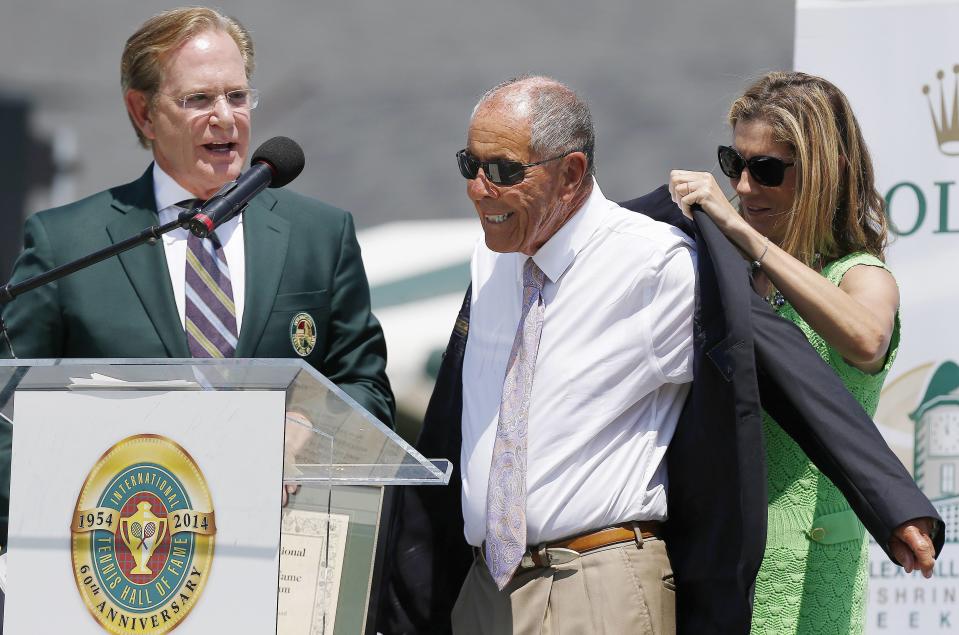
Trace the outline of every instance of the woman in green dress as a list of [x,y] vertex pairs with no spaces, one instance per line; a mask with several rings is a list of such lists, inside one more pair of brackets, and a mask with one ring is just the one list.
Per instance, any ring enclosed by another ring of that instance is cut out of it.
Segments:
[[[719,164],[738,197],[738,210],[731,205],[710,173],[672,170],[669,191],[685,212],[698,203],[752,264],[754,286],[782,317],[795,323],[871,416],[876,410],[881,386],[895,357],[899,342],[899,288],[883,261],[887,232],[883,199],[875,188],[872,163],[847,97],[827,80],[797,72],[773,72],[761,78],[733,103],[728,117],[733,133],[733,145],[719,147]],[[859,633],[863,631],[869,545],[864,530],[841,493],[767,414],[763,416],[768,468],[768,529],[766,550],[756,583],[752,633],[783,635],[793,633]]]

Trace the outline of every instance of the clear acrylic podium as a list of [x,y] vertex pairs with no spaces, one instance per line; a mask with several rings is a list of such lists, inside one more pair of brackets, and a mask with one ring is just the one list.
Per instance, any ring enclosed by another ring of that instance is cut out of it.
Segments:
[[[73,633],[127,632],[128,624],[99,604],[105,593],[131,612],[117,614],[131,619],[158,619],[160,608],[129,606],[136,593],[163,594],[169,602],[180,591],[184,606],[191,601],[189,570],[179,578],[174,539],[202,554],[208,532],[217,531],[215,548],[210,549],[214,572],[221,558],[221,576],[229,561],[234,578],[242,577],[248,552],[251,571],[256,557],[262,572],[263,546],[249,546],[231,535],[229,523],[246,523],[231,505],[237,494],[228,487],[211,485],[217,510],[204,510],[187,482],[182,497],[194,501],[181,512],[147,493],[119,502],[129,483],[121,474],[107,484],[94,503],[80,503],[97,469],[113,460],[109,451],[99,460],[75,459],[95,467],[85,482],[70,475],[69,463],[88,441],[83,430],[116,429],[112,437],[161,437],[167,427],[189,453],[208,458],[201,471],[232,470],[239,484],[253,470],[248,454],[261,451],[226,433],[221,448],[205,434],[214,426],[262,425],[281,436],[261,447],[279,449],[283,459],[261,452],[263,463],[277,466],[269,491],[277,503],[290,490],[286,504],[242,511],[248,520],[261,518],[280,530],[275,610],[275,632],[280,635],[363,634],[370,630],[371,587],[376,571],[384,491],[386,485],[446,485],[452,469],[447,460],[427,460],[326,378],[299,359],[218,360],[174,359],[71,360],[0,360],[0,458],[13,447],[7,602],[8,619],[19,595],[14,555],[26,551],[48,579],[72,591],[72,604],[85,592],[91,599],[70,624]],[[17,442],[40,431],[50,439],[49,453],[63,453],[63,478],[48,479],[54,495],[24,495],[25,482],[36,483],[36,451]],[[217,605],[213,576],[189,614],[171,626],[179,633],[208,632],[210,622],[192,616]],[[144,459],[143,469],[128,468],[134,482],[157,483],[150,469],[165,470]],[[259,610],[271,604],[238,597],[230,610]],[[115,561],[104,556],[98,565],[96,544],[116,544]],[[86,577],[77,564],[88,551],[94,557]],[[243,447],[243,465],[231,465],[233,447]],[[120,449],[127,462],[138,460],[137,449]],[[164,479],[152,492],[161,498],[170,491]],[[76,509],[60,510],[65,499],[76,500]],[[95,521],[110,523],[110,527],[84,527]],[[31,429],[18,435],[16,422]]]

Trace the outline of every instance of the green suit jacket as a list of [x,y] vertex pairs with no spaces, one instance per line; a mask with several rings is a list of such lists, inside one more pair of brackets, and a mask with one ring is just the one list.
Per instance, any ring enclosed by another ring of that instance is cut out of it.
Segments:
[[[235,357],[278,358],[299,357],[291,344],[291,319],[299,312],[309,313],[316,323],[317,344],[305,360],[383,422],[392,426],[394,401],[385,372],[386,348],[381,328],[370,310],[370,294],[351,214],[286,190],[266,190],[252,200],[244,213],[245,267],[245,306]],[[20,358],[190,358],[186,336],[180,320],[162,244],[140,246],[14,299],[3,311],[15,353]],[[13,269],[16,282],[123,240],[158,222],[151,167],[138,179],[65,206],[36,213],[25,224],[25,248]],[[0,356],[10,357],[6,347],[0,345]]]

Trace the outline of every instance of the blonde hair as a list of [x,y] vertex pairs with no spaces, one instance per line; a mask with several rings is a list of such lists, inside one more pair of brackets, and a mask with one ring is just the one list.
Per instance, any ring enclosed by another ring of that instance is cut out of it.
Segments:
[[[225,32],[236,42],[243,60],[247,80],[251,79],[254,68],[254,49],[251,35],[243,25],[233,18],[224,15],[215,10],[203,7],[186,7],[165,11],[148,19],[126,42],[121,59],[121,84],[124,96],[131,89],[143,92],[152,101],[162,81],[162,66],[164,56],[192,37],[206,31],[213,30]],[[130,117],[140,143],[144,148],[150,148],[151,144]]]
[[781,248],[803,262],[813,265],[818,253],[826,262],[861,250],[883,259],[888,234],[884,199],[875,188],[874,171],[869,153],[848,100],[836,86],[822,78],[798,72],[771,72],[755,82],[731,106],[727,119],[734,128],[737,122],[762,121],[772,128],[775,141],[789,145],[795,153],[796,193]]

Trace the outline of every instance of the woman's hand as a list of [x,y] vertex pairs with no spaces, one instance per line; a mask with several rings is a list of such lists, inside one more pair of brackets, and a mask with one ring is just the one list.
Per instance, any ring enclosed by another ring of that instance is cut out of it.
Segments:
[[741,230],[745,222],[735,208],[730,204],[722,190],[711,173],[682,170],[671,170],[669,181],[669,189],[672,199],[682,210],[687,217],[692,218],[691,206],[698,203],[726,235],[737,229]]
[[691,206],[697,203],[748,260],[755,260],[765,251],[767,244],[766,238],[750,226],[728,200],[711,173],[682,170],[671,170],[669,181],[669,189],[672,199],[682,210],[687,217],[692,218]]

